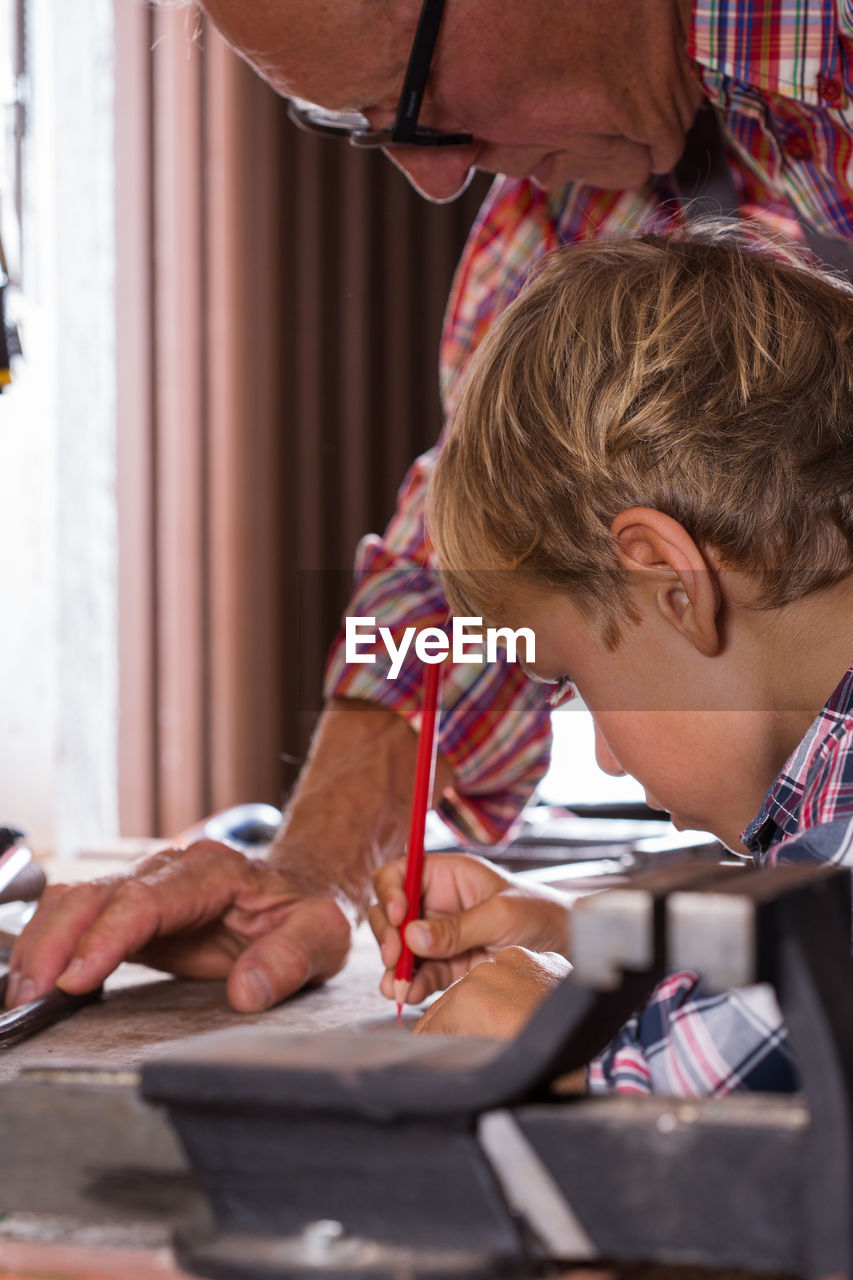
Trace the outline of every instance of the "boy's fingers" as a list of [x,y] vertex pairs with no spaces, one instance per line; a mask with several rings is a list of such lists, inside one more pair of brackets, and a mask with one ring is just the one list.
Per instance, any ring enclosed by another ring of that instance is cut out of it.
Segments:
[[405,910],[405,895],[403,891],[406,871],[406,859],[397,859],[377,868],[372,874],[372,883],[377,899],[387,908],[389,900],[397,900],[398,896],[403,900]]
[[388,921],[397,929],[401,926],[406,916],[407,910],[407,899],[404,891],[400,888],[392,888],[383,902]]
[[445,962],[427,962],[416,971],[413,977],[406,1003],[410,1005],[417,1005],[437,991],[445,989],[457,976]]
[[[417,1005],[438,990],[446,988],[458,976],[445,961],[425,962],[414,974],[405,1003],[409,1005]],[[395,976],[393,967],[384,972],[380,982],[380,993],[389,1000],[395,1000],[396,996],[394,988]]]
[[390,924],[382,907],[379,903],[375,903],[368,911],[368,921],[379,948],[383,964],[386,969],[391,969],[396,965],[401,949],[401,942],[399,930]]
[[449,958],[480,949],[489,950],[501,945],[506,928],[505,905],[497,895],[464,912],[411,922],[405,929],[405,940],[415,955],[436,958]]
[[321,982],[338,971],[346,961],[351,939],[351,926],[344,913],[333,900],[316,897],[297,902],[285,921],[245,950],[233,966],[227,985],[228,998],[233,1008],[241,1012],[257,1012],[273,1005],[310,983]]

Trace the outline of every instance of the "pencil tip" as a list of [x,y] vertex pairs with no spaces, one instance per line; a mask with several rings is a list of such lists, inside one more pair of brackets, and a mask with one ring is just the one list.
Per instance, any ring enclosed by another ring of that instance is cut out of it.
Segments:
[[403,1005],[407,1000],[410,987],[410,982],[402,979],[396,979],[394,985],[394,997],[397,1004],[398,1012],[398,1017]]
[[396,1011],[397,1009],[396,1015],[399,1020],[401,1018],[402,1010],[402,1004],[398,1001],[396,1005]]

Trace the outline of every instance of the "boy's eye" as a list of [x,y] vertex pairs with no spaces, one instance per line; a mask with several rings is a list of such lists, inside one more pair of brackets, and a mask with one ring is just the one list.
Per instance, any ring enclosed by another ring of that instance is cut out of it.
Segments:
[[570,677],[567,675],[561,675],[556,682],[556,686],[550,695],[548,699],[549,706],[553,709],[572,699],[576,692]]

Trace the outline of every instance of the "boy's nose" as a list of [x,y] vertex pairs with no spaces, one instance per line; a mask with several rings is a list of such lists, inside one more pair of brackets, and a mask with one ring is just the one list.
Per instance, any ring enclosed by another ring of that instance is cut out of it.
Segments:
[[597,723],[593,720],[595,736],[595,755],[597,764],[601,770],[611,776],[617,777],[625,776],[626,772],[612,752]]
[[397,147],[387,149],[386,154],[405,175],[419,193],[433,202],[441,203],[453,200],[465,190],[473,175],[478,148],[474,146],[433,148]]

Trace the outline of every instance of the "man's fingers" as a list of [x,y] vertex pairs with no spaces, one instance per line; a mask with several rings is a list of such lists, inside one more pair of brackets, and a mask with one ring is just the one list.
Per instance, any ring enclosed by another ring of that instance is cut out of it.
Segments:
[[138,952],[159,935],[183,928],[195,928],[221,916],[242,888],[248,888],[252,875],[251,868],[237,852],[206,841],[179,854],[156,855],[141,866],[135,876],[112,883],[110,896],[95,919],[82,935],[67,965],[56,980],[58,986],[71,994],[78,994],[95,988],[124,960]]
[[311,898],[295,904],[287,920],[244,951],[235,964],[228,979],[227,994],[232,1007],[241,1012],[258,1012],[280,1001],[309,983],[322,981],[336,973],[345,963],[351,940],[350,925],[342,910],[330,899]]
[[81,938],[68,965],[57,978],[57,985],[73,995],[95,988],[128,956],[138,950],[159,932],[161,917],[157,898],[150,887],[138,881],[127,881],[117,887],[111,900]]
[[114,889],[110,883],[93,883],[70,887],[62,885],[52,886],[45,890],[37,911],[22,933],[11,954],[6,1002],[9,1007],[26,1003],[50,991],[73,955],[81,936],[96,918]]
[[[286,878],[273,868],[249,861],[234,850],[207,840],[183,850],[165,852],[147,860],[130,877],[71,887],[59,886],[46,892],[43,904],[17,944],[11,959],[7,1001],[10,1006],[35,998],[56,985],[74,995],[96,988],[123,960],[137,955],[194,976],[224,976],[230,972],[228,994],[234,1007],[248,1011],[265,1008],[308,983],[321,981],[342,967],[350,944],[350,926],[344,911],[330,898],[297,899]],[[246,946],[233,967],[233,957]]]

